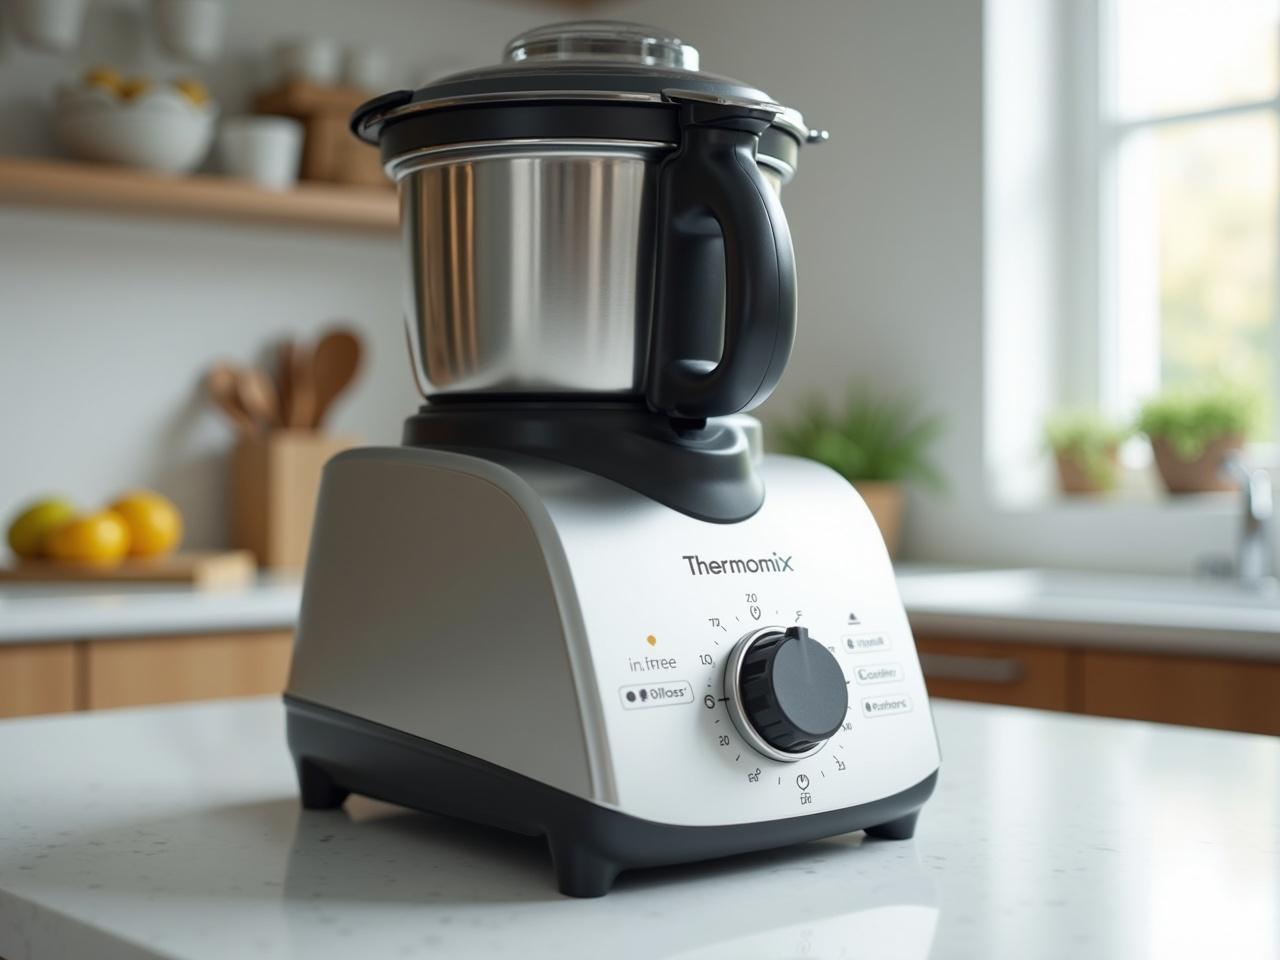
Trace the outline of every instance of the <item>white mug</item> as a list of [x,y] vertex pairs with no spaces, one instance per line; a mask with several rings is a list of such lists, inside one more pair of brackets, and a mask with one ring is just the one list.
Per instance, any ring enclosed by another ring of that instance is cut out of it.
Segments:
[[277,116],[255,115],[228,118],[223,122],[219,140],[219,155],[224,172],[232,176],[250,180],[268,189],[283,190],[290,188],[297,182],[304,135],[303,125],[295,119]]
[[340,76],[341,52],[336,40],[321,38],[294,38],[280,43],[276,49],[276,59],[281,81],[300,80],[323,86],[337,85]]
[[221,50],[225,23],[225,5],[223,0],[153,0],[153,17],[158,36],[163,46],[173,55],[184,60],[206,63],[215,59]]
[[387,89],[390,70],[390,61],[384,50],[373,48],[363,48],[349,47],[344,51],[342,81],[346,85],[372,93],[379,93]]
[[24,43],[48,52],[64,52],[74,49],[79,41],[88,0],[13,0],[10,5],[14,19],[15,32]]

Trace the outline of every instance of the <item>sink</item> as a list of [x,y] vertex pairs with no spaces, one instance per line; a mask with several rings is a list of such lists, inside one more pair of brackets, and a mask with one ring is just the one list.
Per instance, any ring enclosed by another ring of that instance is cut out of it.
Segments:
[[1272,644],[1280,653],[1280,586],[1273,582],[1266,588],[1251,589],[1233,581],[1210,578],[1091,573],[1037,568],[978,570],[905,567],[899,570],[899,588],[913,623],[946,628],[967,620],[998,630],[1001,624],[1044,625],[1063,637],[1105,632],[1109,627],[1113,636],[1125,631],[1158,639],[1189,633],[1207,638],[1231,634],[1249,635]]

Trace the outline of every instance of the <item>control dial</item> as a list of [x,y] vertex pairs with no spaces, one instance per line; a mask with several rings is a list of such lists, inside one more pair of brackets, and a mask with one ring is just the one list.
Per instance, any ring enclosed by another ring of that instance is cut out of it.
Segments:
[[783,761],[795,761],[816,753],[845,721],[848,705],[848,692],[841,666],[827,648],[810,638],[805,627],[768,627],[746,635],[733,650],[726,668],[725,693],[732,721],[747,741],[764,756]]

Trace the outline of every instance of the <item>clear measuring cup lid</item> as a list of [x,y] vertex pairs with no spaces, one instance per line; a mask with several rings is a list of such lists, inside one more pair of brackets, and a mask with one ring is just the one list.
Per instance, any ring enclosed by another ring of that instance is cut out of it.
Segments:
[[624,21],[589,20],[545,25],[526,32],[509,41],[504,52],[505,62],[596,61],[634,64],[680,70],[698,71],[700,59],[697,48],[661,28]]

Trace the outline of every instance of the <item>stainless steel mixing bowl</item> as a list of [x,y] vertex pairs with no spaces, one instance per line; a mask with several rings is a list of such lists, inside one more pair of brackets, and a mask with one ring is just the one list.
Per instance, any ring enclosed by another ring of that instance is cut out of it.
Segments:
[[644,349],[648,342],[653,259],[654,194],[658,159],[671,145],[622,141],[514,143],[445,148],[402,160],[392,170],[399,183],[406,281],[404,310],[419,389],[428,397],[453,392],[520,393],[633,393],[642,390]]

